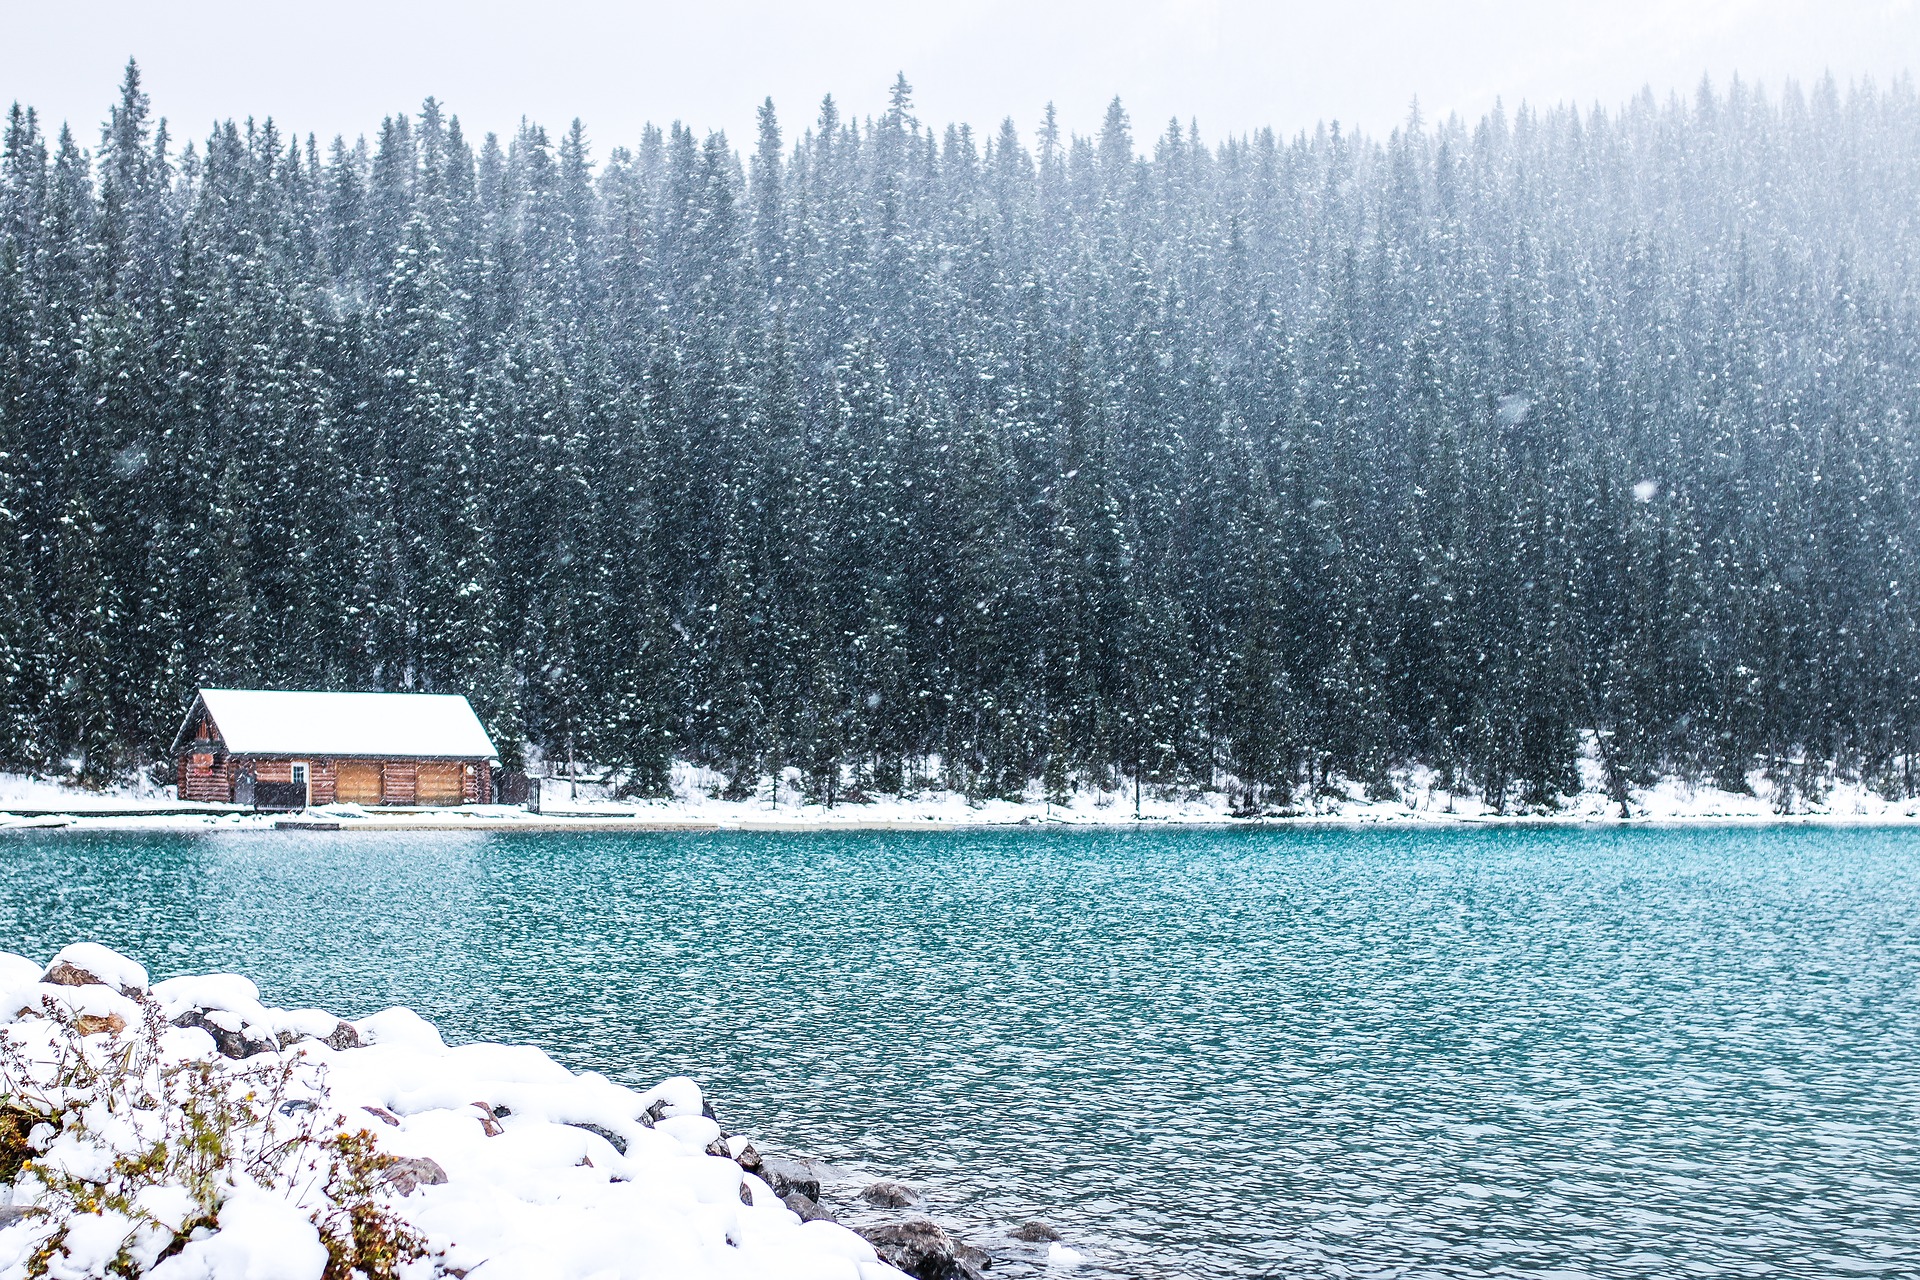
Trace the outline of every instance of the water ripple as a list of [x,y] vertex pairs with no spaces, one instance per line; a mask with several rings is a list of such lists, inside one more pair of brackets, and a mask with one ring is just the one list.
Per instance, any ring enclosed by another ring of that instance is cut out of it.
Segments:
[[1044,1216],[1094,1257],[1091,1275],[1563,1277],[1916,1275],[1920,1261],[1920,839],[1896,830],[1542,830],[554,836],[439,834],[7,835],[0,837],[0,947],[41,955],[80,935],[115,941],[161,974],[219,968],[251,973],[271,1001],[358,1013],[406,1002],[456,1036],[538,1042],[566,1062],[639,1084],[682,1070],[707,1082],[727,1123],[785,1146],[920,1183],[950,1216],[981,1231]]

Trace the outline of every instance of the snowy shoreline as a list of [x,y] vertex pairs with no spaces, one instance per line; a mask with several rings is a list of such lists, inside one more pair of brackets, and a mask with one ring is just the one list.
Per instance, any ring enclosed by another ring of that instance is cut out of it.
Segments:
[[[150,1275],[159,1280],[314,1280],[352,1273],[378,1280],[427,1280],[471,1274],[548,1280],[730,1277],[805,1280],[977,1280],[990,1257],[925,1218],[917,1193],[899,1183],[856,1179],[821,1162],[763,1156],[751,1135],[726,1133],[698,1083],[674,1076],[642,1092],[559,1064],[533,1045],[446,1044],[434,1026],[404,1007],[349,1021],[320,1010],[268,1008],[249,979],[226,973],[150,982],[143,966],[97,943],[77,943],[43,963],[0,951],[0,1280],[40,1275]],[[995,1236],[995,1254],[1019,1268],[1073,1266],[1083,1256],[1037,1222]]]
[[1496,811],[1476,797],[1447,794],[1421,769],[1396,777],[1397,800],[1370,799],[1357,783],[1293,810],[1249,816],[1230,812],[1228,795],[1220,791],[1146,792],[1136,815],[1131,794],[1080,790],[1064,805],[1049,804],[1036,790],[1021,800],[971,801],[955,792],[929,791],[826,806],[803,803],[785,786],[776,805],[766,782],[754,800],[717,799],[722,779],[690,765],[676,766],[670,799],[609,799],[604,786],[581,784],[578,796],[559,797],[568,784],[553,781],[542,813],[507,804],[387,810],[335,804],[293,813],[257,813],[234,806],[180,804],[160,790],[87,791],[53,781],[0,773],[0,829],[259,831],[283,827],[375,831],[717,831],[934,830],[1195,827],[1275,829],[1298,826],[1421,826],[1900,825],[1920,825],[1920,797],[1890,799],[1854,780],[1824,780],[1814,795],[1778,793],[1763,773],[1752,774],[1746,794],[1673,779],[1630,792],[1627,818],[1600,787],[1595,765],[1582,762],[1588,788],[1553,811]]

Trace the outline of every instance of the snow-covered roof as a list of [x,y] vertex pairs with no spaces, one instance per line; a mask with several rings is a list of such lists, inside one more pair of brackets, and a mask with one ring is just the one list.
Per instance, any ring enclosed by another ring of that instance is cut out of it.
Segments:
[[230,755],[307,755],[328,757],[433,758],[490,759],[498,754],[465,696],[453,695],[201,689],[198,696]]

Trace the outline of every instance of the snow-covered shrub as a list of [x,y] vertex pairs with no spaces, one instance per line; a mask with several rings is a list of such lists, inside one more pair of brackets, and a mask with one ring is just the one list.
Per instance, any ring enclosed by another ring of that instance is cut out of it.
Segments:
[[374,1135],[365,1128],[350,1132],[341,1129],[322,1141],[326,1174],[324,1199],[313,1217],[329,1256],[323,1280],[392,1280],[406,1264],[427,1256],[427,1244],[386,1201],[387,1175],[397,1160],[379,1149]]
[[240,1203],[243,1216],[274,1218],[273,1199],[312,1224],[312,1233],[295,1230],[295,1245],[324,1248],[328,1280],[360,1272],[370,1280],[393,1276],[396,1266],[423,1256],[424,1244],[380,1201],[380,1173],[392,1160],[376,1150],[371,1134],[342,1132],[342,1117],[323,1112],[324,1071],[297,1052],[233,1061],[210,1054],[206,1033],[169,1026],[159,1003],[144,991],[120,997],[138,1011],[137,1019],[91,1011],[100,994],[72,999],[41,995],[39,1017],[23,1017],[0,1030],[0,1175],[37,1234],[25,1266],[27,1276],[138,1275],[218,1231],[228,1203]]

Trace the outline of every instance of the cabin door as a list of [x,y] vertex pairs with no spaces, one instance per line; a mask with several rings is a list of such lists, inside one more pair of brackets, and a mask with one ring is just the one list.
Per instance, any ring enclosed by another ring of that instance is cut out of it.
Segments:
[[423,762],[418,766],[416,800],[419,805],[457,805],[463,802],[462,766],[458,763]]
[[337,765],[336,797],[338,802],[377,807],[382,803],[382,774],[379,762],[362,760],[340,760]]

